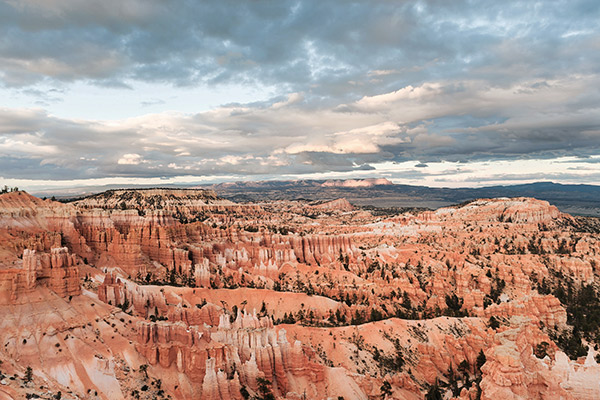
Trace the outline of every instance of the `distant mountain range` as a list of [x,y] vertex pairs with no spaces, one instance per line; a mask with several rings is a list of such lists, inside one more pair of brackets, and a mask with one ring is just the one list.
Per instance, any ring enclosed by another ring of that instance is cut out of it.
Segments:
[[[550,202],[562,211],[575,215],[595,216],[600,217],[600,185],[576,185],[547,182],[505,186],[495,186],[475,188],[441,188],[396,184],[384,178],[375,179],[323,180],[257,181],[232,182],[201,186],[163,185],[168,189],[185,188],[195,188],[212,189],[221,197],[237,202],[258,202],[272,200],[289,200],[304,199],[313,201],[345,198],[354,205],[393,208],[428,208],[432,209],[460,203],[478,198],[517,197],[532,197]],[[124,188],[116,185],[101,186],[32,193],[39,197],[50,197],[55,196],[59,199],[74,199],[109,190]],[[147,185],[129,185],[128,188],[151,188]]]
[[208,186],[220,196],[238,202],[253,202],[269,200],[290,200],[297,199],[320,200],[329,200],[337,198],[345,198],[355,205],[383,207],[420,207],[435,208],[464,202],[477,198],[520,197],[532,197],[550,202],[562,211],[575,215],[600,216],[600,185],[575,185],[546,182],[506,186],[496,186],[476,188],[440,188],[395,184],[384,179],[368,180],[311,180],[246,182],[224,183]]

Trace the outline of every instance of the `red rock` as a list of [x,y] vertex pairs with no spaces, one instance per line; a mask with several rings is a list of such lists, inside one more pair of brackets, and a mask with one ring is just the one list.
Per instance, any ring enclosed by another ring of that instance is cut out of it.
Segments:
[[[544,202],[526,198],[478,200],[467,204],[414,215],[378,216],[352,208],[344,199],[321,204],[288,201],[239,206],[206,192],[158,190],[150,191],[118,191],[68,204],[45,202],[21,192],[0,196],[0,316],[0,339],[4,347],[0,360],[21,374],[28,362],[46,376],[49,386],[85,397],[88,389],[98,390],[101,398],[122,398],[139,386],[134,371],[149,363],[148,375],[162,379],[164,391],[174,398],[240,399],[242,385],[255,396],[259,377],[270,380],[276,398],[380,398],[383,381],[392,383],[392,398],[421,399],[427,386],[448,380],[448,373],[466,361],[473,380],[478,355],[482,349],[488,359],[482,369],[482,398],[598,398],[597,387],[592,384],[600,375],[592,353],[584,360],[569,361],[539,327],[567,329],[565,309],[553,295],[543,295],[554,283],[572,279],[573,285],[596,284],[600,241],[576,227],[578,222]],[[393,361],[399,351],[405,364],[396,370],[381,364],[382,357]],[[547,341],[549,358],[540,361],[531,351]],[[476,398],[477,387],[463,388],[458,398]],[[384,320],[341,327],[337,318],[357,321]],[[487,326],[492,315],[503,324],[496,331]],[[402,321],[393,315],[407,315],[421,320]],[[451,310],[454,295],[460,307]],[[82,292],[79,276],[86,276]],[[449,318],[441,314],[470,316]]]

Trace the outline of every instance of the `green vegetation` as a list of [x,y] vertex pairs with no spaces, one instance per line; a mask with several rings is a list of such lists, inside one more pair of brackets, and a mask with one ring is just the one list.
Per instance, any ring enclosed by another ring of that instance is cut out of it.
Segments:
[[392,395],[392,387],[389,381],[385,380],[382,385],[381,384],[380,390],[382,393],[382,399],[386,399],[387,397]]
[[442,400],[443,398],[437,379],[433,386],[431,386],[426,394],[425,399],[426,400]]
[[544,341],[536,345],[534,349],[534,354],[537,358],[541,359],[545,358],[548,354],[547,350],[548,352],[549,343]]
[[32,381],[33,377],[33,371],[31,367],[29,365],[26,369],[26,371],[23,379],[25,383],[28,383]]
[[9,188],[9,187],[5,185],[0,191],[0,195],[1,194],[12,192],[17,192],[19,190],[18,187]]
[[453,317],[461,317],[465,316],[465,313],[461,311],[464,301],[463,299],[458,297],[455,293],[451,295],[445,295],[445,302],[448,308],[445,313],[445,315]]
[[[550,291],[561,303],[565,307],[567,314],[567,323],[570,327],[561,331],[554,327],[548,327],[548,332],[552,340],[572,359],[587,355],[587,348],[584,344],[583,340],[596,345],[600,345],[600,296],[596,288],[590,284],[582,284],[578,288],[571,278],[562,274],[562,272],[550,269],[554,276],[549,280],[544,280],[537,290],[543,292]],[[545,352],[545,348],[540,348],[538,354],[542,356]]]
[[271,386],[271,382],[265,378],[259,377],[258,379],[257,377],[258,391],[261,397],[254,397],[255,400],[275,400],[275,396],[272,392]]

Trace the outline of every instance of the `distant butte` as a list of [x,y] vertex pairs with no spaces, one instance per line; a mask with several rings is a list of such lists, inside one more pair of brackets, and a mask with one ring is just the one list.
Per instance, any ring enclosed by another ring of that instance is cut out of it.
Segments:
[[539,182],[530,184],[473,188],[442,188],[400,184],[396,184],[384,178],[379,179],[315,180],[244,182],[225,183],[207,186],[220,196],[236,202],[260,202],[268,200],[288,200],[305,199],[311,201],[327,201],[339,198],[345,198],[356,206],[373,206],[383,208],[426,208],[435,209],[465,202],[478,198],[523,197],[532,197],[548,201],[563,211],[573,215],[600,216],[600,185],[566,185],[549,182]]
[[363,179],[333,180],[329,180],[321,184],[322,187],[370,187],[382,185],[393,185],[393,183],[387,179],[383,178],[376,179]]

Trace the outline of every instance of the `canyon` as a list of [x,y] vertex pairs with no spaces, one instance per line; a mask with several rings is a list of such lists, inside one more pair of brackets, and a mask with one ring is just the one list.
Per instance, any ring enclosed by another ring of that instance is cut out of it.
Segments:
[[[355,205],[343,198],[319,200],[266,200],[237,203],[204,189],[116,189],[66,203],[43,200],[18,190],[0,195],[0,400],[31,398],[56,399],[425,399],[600,399],[600,224],[597,218],[570,216],[547,202],[526,197],[479,199],[434,210],[379,211]],[[343,184],[331,181],[324,184],[335,188]]]

